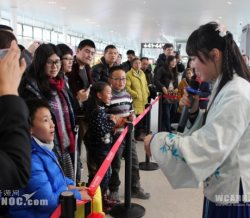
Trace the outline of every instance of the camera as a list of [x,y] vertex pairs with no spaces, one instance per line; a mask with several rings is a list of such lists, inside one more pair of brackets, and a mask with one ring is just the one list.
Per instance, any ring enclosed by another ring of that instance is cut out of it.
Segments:
[[188,94],[193,95],[198,95],[202,92],[199,90],[197,90],[190,87],[187,87],[186,90],[188,93]]

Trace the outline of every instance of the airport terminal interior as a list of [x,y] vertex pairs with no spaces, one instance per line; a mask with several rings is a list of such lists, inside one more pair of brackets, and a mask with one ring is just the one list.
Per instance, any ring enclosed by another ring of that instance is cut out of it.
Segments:
[[[178,83],[182,78],[184,69],[188,68],[189,57],[186,51],[187,40],[191,33],[201,25],[214,21],[233,34],[234,39],[238,46],[242,55],[248,57],[248,69],[250,69],[249,59],[250,51],[250,0],[185,0],[98,0],[92,1],[82,0],[0,0],[0,25],[5,25],[11,27],[18,42],[27,49],[33,49],[36,43],[37,47],[43,44],[52,43],[56,45],[64,43],[72,49],[74,56],[77,52],[79,43],[83,40],[90,39],[95,43],[95,53],[89,65],[92,67],[102,62],[105,46],[114,45],[121,57],[120,63],[127,62],[127,50],[133,50],[139,61],[141,57],[147,57],[152,75],[156,66],[158,57],[162,54],[166,44],[173,45],[173,52],[182,58],[178,61],[185,67],[178,72]],[[202,218],[204,197],[202,184],[199,188],[173,189],[168,180],[160,169],[155,170],[140,170],[140,183],[145,192],[151,193],[149,199],[132,198],[131,202],[142,206],[145,210],[144,218]],[[159,129],[159,102],[157,101],[152,107],[149,133],[156,133]],[[119,196],[120,202],[125,202],[125,162],[123,157],[121,161]],[[88,171],[85,147],[82,143],[81,158],[82,166],[80,182],[88,182]],[[144,135],[143,139],[136,137],[136,146],[139,162],[145,162]],[[171,121],[171,129],[175,133],[178,124],[178,120]],[[204,97],[205,101],[209,101],[209,95]],[[51,66],[57,65],[56,61],[52,61]],[[113,218],[107,212],[106,218]],[[209,84],[210,94],[213,85]],[[156,96],[148,101],[152,103]],[[156,162],[152,157],[149,162]]]

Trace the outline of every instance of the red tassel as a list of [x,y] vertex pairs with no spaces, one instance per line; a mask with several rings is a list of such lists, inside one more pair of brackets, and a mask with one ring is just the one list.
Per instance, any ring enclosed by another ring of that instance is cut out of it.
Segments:
[[105,218],[105,217],[104,213],[98,212],[93,212],[86,217],[88,218]]

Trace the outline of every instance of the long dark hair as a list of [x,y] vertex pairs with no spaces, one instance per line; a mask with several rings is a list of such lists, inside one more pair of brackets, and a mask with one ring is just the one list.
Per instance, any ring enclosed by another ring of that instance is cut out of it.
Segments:
[[189,56],[197,56],[202,63],[205,63],[205,58],[209,60],[213,61],[209,53],[212,49],[216,48],[223,53],[222,67],[221,71],[222,77],[217,90],[217,94],[227,82],[233,79],[233,74],[235,73],[250,82],[250,73],[246,65],[243,60],[242,56],[238,47],[236,43],[233,39],[233,35],[227,30],[225,36],[221,35],[218,29],[219,25],[215,22],[211,22],[201,26],[190,35],[187,42],[186,51]]
[[164,68],[168,71],[166,72],[170,72],[169,76],[172,77],[168,79],[175,80],[176,80],[178,76],[177,65],[173,68],[170,66],[170,64],[175,58],[176,60],[176,57],[172,55],[166,57],[168,58],[166,59]]
[[109,84],[105,82],[99,81],[95,83],[94,83],[92,87],[91,86],[90,91],[88,99],[86,103],[86,112],[85,112],[87,116],[86,115],[86,120],[89,121],[89,120],[87,119],[91,117],[89,115],[94,112],[95,114],[96,110],[97,112],[98,106],[104,106],[104,103],[97,97],[97,93],[101,93],[107,85],[108,87],[109,85]]
[[48,75],[46,75],[45,70],[47,60],[51,55],[55,54],[59,57],[61,57],[61,53],[58,47],[57,48],[54,44],[48,43],[50,44],[43,44],[41,45],[36,49],[32,63],[27,73],[28,76],[34,79],[37,83],[38,87],[43,94],[50,99],[51,95],[51,91],[48,78]]

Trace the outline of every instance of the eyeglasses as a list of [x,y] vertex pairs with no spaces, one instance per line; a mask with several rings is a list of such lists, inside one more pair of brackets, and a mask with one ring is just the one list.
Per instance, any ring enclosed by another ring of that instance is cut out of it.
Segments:
[[53,64],[57,66],[57,67],[60,66],[61,66],[61,60],[57,60],[53,61],[54,60],[49,60],[45,63],[47,63],[47,65],[52,66]]
[[65,58],[67,57],[61,59],[71,62],[73,61],[73,58]]
[[112,79],[115,81],[125,82],[126,80],[126,78],[112,78],[111,76],[111,80]]

